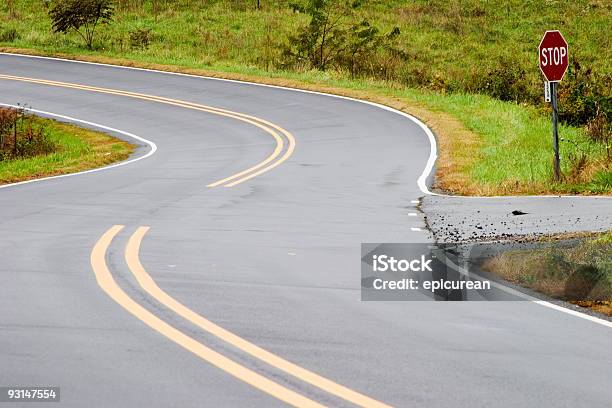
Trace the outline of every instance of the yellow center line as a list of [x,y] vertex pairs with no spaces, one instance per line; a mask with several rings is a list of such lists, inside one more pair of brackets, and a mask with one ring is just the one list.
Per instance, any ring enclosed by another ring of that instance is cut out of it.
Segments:
[[[257,117],[210,106],[170,98],[127,91],[70,83],[48,80],[0,74],[0,79],[19,81],[59,87],[75,89],[108,94],[128,97],[156,102],[201,111],[231,118],[248,123],[261,129],[270,134],[275,140],[276,146],[273,152],[262,161],[255,165],[221,180],[208,184],[207,187],[216,187],[223,184],[227,187],[232,187],[264,173],[280,165],[291,156],[295,148],[295,138],[291,133],[277,125]],[[277,131],[284,135],[288,143],[285,153],[279,158],[284,148],[284,142]]]
[[186,335],[153,314],[129,297],[117,284],[109,270],[105,259],[107,251],[113,239],[125,226],[115,225],[105,232],[95,245],[91,253],[91,264],[100,287],[116,302],[133,315],[150,327],[197,356],[242,381],[290,405],[297,407],[311,407],[320,408],[324,406],[285,387],[239,364]]
[[146,292],[168,308],[205,331],[236,347],[246,353],[278,369],[316,387],[361,407],[381,408],[390,406],[348,388],[288,361],[232,333],[203,317],[174,299],[160,288],[146,271],[140,262],[139,255],[142,239],[150,227],[139,227],[130,238],[125,250],[125,259],[128,266],[140,285]]

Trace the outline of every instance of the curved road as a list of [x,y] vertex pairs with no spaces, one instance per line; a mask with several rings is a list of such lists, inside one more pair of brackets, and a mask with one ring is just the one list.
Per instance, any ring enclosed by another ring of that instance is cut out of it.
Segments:
[[[102,171],[0,189],[0,385],[60,385],[62,407],[167,407],[308,405],[349,406],[605,406],[612,400],[611,328],[530,302],[361,302],[359,287],[360,242],[429,242],[431,238],[413,201],[424,195],[416,184],[428,161],[431,146],[421,127],[404,116],[356,101],[257,85],[6,54],[0,56],[0,103],[26,103],[36,109],[92,122],[143,137],[157,145],[157,151],[145,159]],[[261,174],[243,181],[238,177],[215,186],[209,185],[263,162]],[[152,147],[139,142],[138,156],[147,154]]]

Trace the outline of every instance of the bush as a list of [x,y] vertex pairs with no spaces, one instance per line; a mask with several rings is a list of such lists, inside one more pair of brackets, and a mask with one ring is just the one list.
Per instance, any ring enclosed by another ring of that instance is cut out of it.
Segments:
[[49,139],[44,126],[37,124],[34,117],[26,114],[23,110],[10,108],[0,108],[0,161],[5,160],[23,158],[46,154],[48,154],[56,150],[56,145]]
[[601,143],[605,146],[608,160],[612,159],[612,124],[609,119],[602,110],[598,108],[596,115],[587,122],[586,128],[587,134],[591,140]]
[[[569,300],[607,300],[609,293],[607,282],[607,276],[605,272],[592,265],[579,265],[576,269],[568,278],[565,285],[565,290],[564,297]],[[597,286],[604,286],[604,290],[602,290]],[[600,296],[599,292],[603,292],[603,296]]]
[[378,29],[370,25],[366,19],[357,24],[353,24],[348,31],[348,33],[344,52],[338,55],[337,62],[339,66],[349,70],[353,77],[359,75],[376,77],[384,79],[393,79],[397,70],[398,62],[405,59],[406,55],[395,47],[396,41],[400,34],[399,28],[395,27],[392,31],[385,35],[380,34]]
[[609,91],[612,87],[612,76],[596,74],[590,69],[584,69],[576,58],[570,66],[561,86],[559,88],[559,118],[567,123],[578,126],[583,125],[594,119],[599,115],[603,115],[608,123],[612,117],[612,98],[609,94]]
[[6,0],[7,7],[8,11],[8,15],[10,18],[14,18],[16,17],[15,6],[15,0]]
[[483,76],[479,85],[477,91],[501,100],[519,102],[524,101],[529,93],[529,85],[525,79],[526,73],[524,69],[514,62],[502,57],[499,61],[497,66],[491,69]]
[[19,110],[10,108],[0,108],[0,151],[5,152],[7,146],[10,142],[7,140],[13,135],[13,131],[17,125],[17,123],[21,113]]
[[19,32],[14,28],[7,28],[1,31],[0,34],[0,42],[12,42],[20,38]]
[[306,66],[317,69],[322,70],[332,67],[350,72],[353,77],[357,75],[391,79],[397,70],[397,60],[403,58],[404,54],[395,47],[395,43],[400,34],[400,30],[396,27],[387,34],[382,34],[366,20],[356,20],[354,10],[360,6],[358,2],[352,3],[343,0],[310,0],[306,6],[291,5],[292,10],[303,11],[310,15],[310,21],[308,25],[300,29],[296,35],[288,37],[288,46],[283,50],[284,66],[293,68]]
[[149,45],[153,38],[153,33],[152,35],[151,29],[138,28],[129,32],[130,44],[131,48],[139,48],[148,49]]
[[297,35],[288,37],[289,46],[282,52],[287,65],[299,66],[306,64],[313,68],[324,70],[335,61],[346,43],[347,29],[347,18],[352,15],[353,9],[347,1],[341,0],[310,0],[303,10],[310,15],[310,21],[308,25],[299,29]]

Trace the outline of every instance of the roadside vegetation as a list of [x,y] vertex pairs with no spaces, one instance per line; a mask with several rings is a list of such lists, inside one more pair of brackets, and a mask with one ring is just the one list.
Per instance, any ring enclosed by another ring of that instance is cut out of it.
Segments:
[[[37,53],[235,78],[326,91],[364,98],[394,106],[422,118],[437,132],[440,148],[436,187],[459,194],[612,193],[612,87],[611,2],[595,0],[581,0],[551,5],[547,2],[452,0],[419,0],[411,2],[396,0],[348,1],[336,0],[78,0],[11,0],[0,7],[0,47]],[[552,183],[552,147],[549,105],[544,103],[542,78],[536,63],[536,48],[545,29],[560,28],[570,45],[571,66],[560,86],[561,146],[563,181]]]
[[103,166],[118,161],[127,159],[134,149],[133,145],[105,134],[52,120],[40,118],[26,113],[24,109],[0,108],[0,185],[48,176],[77,172]]
[[484,269],[496,274],[509,281],[535,290],[555,298],[567,301],[612,316],[612,231],[592,237],[575,240],[570,243],[545,243],[540,249],[508,251],[501,254],[485,263]]

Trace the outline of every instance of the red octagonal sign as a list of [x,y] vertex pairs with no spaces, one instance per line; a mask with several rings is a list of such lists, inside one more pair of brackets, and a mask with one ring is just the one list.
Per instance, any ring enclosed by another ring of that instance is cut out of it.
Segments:
[[560,81],[563,77],[568,67],[568,59],[569,55],[568,50],[568,45],[561,33],[555,29],[551,31],[546,31],[539,45],[539,65],[542,72],[548,81],[555,82]]

